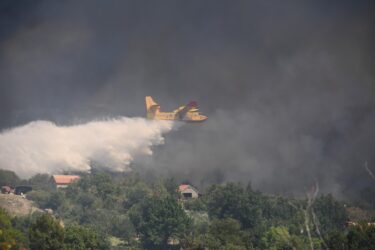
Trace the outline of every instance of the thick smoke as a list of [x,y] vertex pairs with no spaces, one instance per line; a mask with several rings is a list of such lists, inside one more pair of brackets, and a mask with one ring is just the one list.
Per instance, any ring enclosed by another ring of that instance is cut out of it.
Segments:
[[104,168],[111,171],[130,171],[129,164],[138,157],[144,157],[152,154],[152,146],[163,144],[164,140],[162,135],[170,131],[173,123],[161,121],[149,121],[142,118],[122,118],[100,121],[95,121],[84,124],[69,126],[60,126],[48,121],[35,121],[28,124],[5,131],[0,134],[0,164],[1,168],[12,170],[22,177],[27,178],[37,173],[47,173],[52,174],[67,171],[76,171],[85,172],[90,171],[93,164],[99,168]]
[[210,120],[202,124],[185,126],[177,133],[168,133],[166,145],[156,149],[157,153],[148,162],[136,163],[137,170],[146,167],[158,174],[189,181],[198,186],[229,181],[251,182],[255,188],[268,192],[301,193],[317,179],[322,191],[346,195],[373,184],[362,164],[367,160],[369,169],[375,172],[375,54],[374,1],[276,1],[232,1],[226,0],[182,1],[94,1],[52,1],[42,0],[38,1],[3,1],[0,5],[0,127],[9,128],[37,120],[48,120],[61,124],[74,124],[105,117],[145,115],[144,96],[152,94],[164,110],[170,110],[195,99]]

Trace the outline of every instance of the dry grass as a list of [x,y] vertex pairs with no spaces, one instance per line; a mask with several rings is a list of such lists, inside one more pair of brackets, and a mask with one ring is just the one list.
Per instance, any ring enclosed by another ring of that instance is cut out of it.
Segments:
[[0,194],[0,207],[1,207],[8,211],[11,216],[26,216],[31,214],[36,211],[42,211],[34,205],[35,204],[31,201],[18,195],[10,194]]

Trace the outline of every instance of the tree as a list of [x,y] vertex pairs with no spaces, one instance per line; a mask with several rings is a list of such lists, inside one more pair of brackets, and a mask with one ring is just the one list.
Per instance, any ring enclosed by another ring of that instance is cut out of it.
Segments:
[[348,249],[369,250],[375,249],[375,227],[370,225],[367,225],[367,223],[360,223],[358,226],[350,228],[350,229],[347,235]]
[[95,230],[91,228],[80,226],[74,225],[66,228],[64,241],[64,245],[65,249],[74,250],[83,250],[92,249],[90,250],[98,249],[103,250],[110,249],[110,245],[106,237],[102,234]]
[[342,229],[348,219],[348,216],[346,212],[345,207],[341,203],[334,199],[332,195],[324,195],[317,198],[313,204],[313,208],[316,214],[316,217],[320,225],[320,229],[323,234],[328,232]]
[[21,232],[17,230],[12,227],[11,220],[8,214],[4,209],[0,208],[0,249],[3,250],[13,249],[17,249],[21,247],[25,241],[25,239]]
[[13,171],[0,169],[0,187],[3,186],[11,186],[13,187],[19,184],[20,183],[20,179],[19,178]]
[[30,200],[34,201],[40,208],[48,208],[48,206],[47,206],[51,197],[51,192],[50,192],[43,190],[33,190],[27,194],[27,198]]
[[252,228],[258,225],[262,224],[262,211],[259,205],[261,202],[260,195],[251,191],[245,191],[240,184],[230,183],[224,186],[213,186],[209,190],[207,196],[207,205],[208,213],[211,218],[217,218],[221,219],[226,218],[233,218],[241,222],[242,226],[245,228]]
[[49,208],[55,210],[56,210],[65,203],[66,199],[63,192],[59,191],[53,191],[37,190],[33,190],[27,194],[27,198],[30,200],[34,201],[40,208]]
[[145,199],[151,196],[151,191],[149,187],[144,183],[143,182],[139,182],[134,185],[135,186],[130,186],[130,187],[126,189],[126,198],[124,202],[123,201],[123,206],[125,209],[129,209],[130,208],[134,205],[141,202]]
[[221,219],[213,219],[209,227],[208,232],[203,233],[194,236],[190,235],[184,239],[181,245],[183,249],[203,249],[234,250],[238,250],[253,249],[252,243],[248,241],[250,238],[246,231],[241,230],[241,224],[237,220],[230,218]]
[[47,174],[37,174],[33,176],[27,181],[28,184],[32,186],[34,190],[49,190],[47,191],[53,190],[53,186],[51,182],[51,176]]
[[170,195],[174,198],[179,198],[178,185],[174,178],[169,178],[164,181],[164,185],[166,189],[169,194]]
[[50,209],[56,210],[61,206],[62,206],[65,201],[64,193],[57,191],[51,193],[48,201],[46,205],[47,208],[52,208]]
[[230,218],[225,219],[221,220],[214,219],[211,224],[209,229],[209,233],[212,239],[215,239],[216,243],[215,244],[219,243],[220,247],[224,249],[245,249],[245,241],[243,238],[244,234],[241,230],[241,224],[237,220]]
[[346,250],[348,249],[348,245],[346,236],[342,232],[338,231],[332,231],[334,232],[330,232],[327,238],[326,243],[329,249],[332,250]]
[[170,197],[163,198],[157,197],[153,197],[145,200],[140,206],[138,213],[135,208],[130,215],[134,225],[135,225],[136,229],[140,234],[143,245],[147,249],[169,249],[168,241],[172,239],[179,239],[184,236],[187,232],[191,223],[191,221],[177,201]]
[[113,216],[113,218],[111,221],[111,226],[112,224],[111,230],[111,234],[114,236],[126,239],[126,240],[131,241],[134,237],[136,234],[135,229],[133,224],[127,215],[120,215],[118,216]]
[[277,226],[279,227],[271,227],[262,238],[262,241],[263,249],[276,250],[285,250],[302,249],[306,249],[306,246],[304,246],[303,241],[298,238],[298,237],[291,235],[290,234],[287,227],[281,226]]
[[29,233],[30,249],[41,250],[53,250],[64,249],[64,243],[63,245],[64,235],[64,230],[60,224],[51,216],[47,214],[43,214],[43,215],[36,219],[35,223],[32,223],[29,229]]

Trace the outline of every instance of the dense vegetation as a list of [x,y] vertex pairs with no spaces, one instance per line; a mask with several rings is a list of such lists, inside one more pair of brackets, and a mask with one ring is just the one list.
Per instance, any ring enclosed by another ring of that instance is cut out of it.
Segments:
[[[118,175],[113,176],[105,173],[95,173],[84,176],[66,189],[56,190],[50,185],[50,177],[46,175],[37,175],[27,181],[35,189],[26,196],[33,200],[42,208],[53,209],[53,215],[46,214],[35,214],[26,218],[11,218],[4,210],[0,210],[0,249],[18,249],[22,247],[33,249],[189,249],[342,249],[375,249],[375,228],[364,223],[358,226],[344,227],[348,218],[344,205],[329,195],[311,196],[305,199],[296,199],[266,195],[236,183],[230,183],[223,185],[213,185],[206,190],[203,196],[197,199],[182,200],[177,191],[177,183],[170,179],[146,181],[136,174]],[[9,174],[13,181],[22,182],[17,177]]]

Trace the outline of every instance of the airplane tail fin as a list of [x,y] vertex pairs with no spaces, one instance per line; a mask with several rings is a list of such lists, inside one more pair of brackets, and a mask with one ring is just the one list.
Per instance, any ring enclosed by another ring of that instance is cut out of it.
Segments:
[[155,102],[151,96],[146,96],[145,99],[147,114],[147,118],[152,119],[153,119],[156,113],[160,111],[160,105]]

